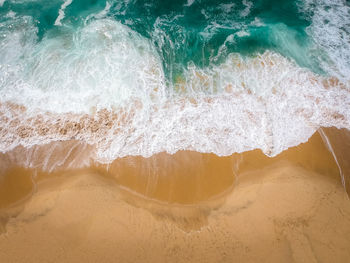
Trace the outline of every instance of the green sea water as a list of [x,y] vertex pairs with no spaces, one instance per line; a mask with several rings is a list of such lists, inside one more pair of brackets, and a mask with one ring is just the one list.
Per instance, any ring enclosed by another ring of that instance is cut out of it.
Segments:
[[[129,155],[149,156],[159,152],[173,153],[179,150],[192,150],[224,155],[258,149],[271,156],[307,140],[320,127],[350,128],[350,8],[348,0],[125,0],[0,0],[0,151],[5,152],[19,145],[29,146],[57,141],[76,139],[96,146],[98,159],[105,162]],[[105,123],[98,113],[102,111],[115,113],[117,119]],[[36,122],[55,128],[53,134],[34,127]],[[87,117],[94,118],[92,128],[86,127]]]
[[88,22],[89,15],[98,13],[108,7],[104,16],[121,22],[151,41],[154,45],[161,58],[166,76],[171,80],[178,76],[189,63],[193,63],[199,67],[206,67],[210,65],[222,63],[228,54],[235,52],[247,56],[253,56],[264,51],[269,50],[279,53],[296,61],[300,66],[309,68],[315,72],[323,73],[311,51],[312,45],[312,40],[306,32],[311,23],[311,15],[300,11],[300,6],[303,2],[292,0],[258,0],[254,1],[242,0],[219,0],[197,0],[193,1],[181,0],[111,0],[107,2],[103,0],[73,0],[63,9],[64,15],[61,21],[62,26],[54,25],[64,2],[57,0],[52,1],[42,0],[33,1],[15,0],[4,1],[0,11],[0,23],[7,19],[6,15],[10,10],[18,16],[25,16],[32,17],[37,29],[37,42],[45,38],[53,38],[83,26]]

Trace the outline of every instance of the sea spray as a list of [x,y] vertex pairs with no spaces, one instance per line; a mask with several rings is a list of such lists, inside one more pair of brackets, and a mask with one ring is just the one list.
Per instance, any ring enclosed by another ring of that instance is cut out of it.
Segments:
[[[330,46],[325,42],[317,26],[320,10],[309,2],[280,1],[223,1],[219,4],[211,0],[190,2],[132,1],[76,1],[55,1],[41,8],[40,2],[5,1],[1,8],[0,29],[0,103],[0,150],[5,153],[21,145],[27,147],[58,141],[78,140],[96,148],[96,161],[109,162],[116,158],[131,155],[149,156],[162,151],[173,153],[180,150],[191,150],[227,155],[259,148],[268,156],[274,156],[286,149],[306,141],[320,126],[350,128],[350,100],[347,58],[348,47],[343,38],[333,38]],[[346,3],[338,2],[325,12],[330,26],[336,27],[335,14],[342,5],[347,8]],[[340,32],[346,34],[346,25],[341,24]],[[342,53],[333,52],[339,46]],[[306,7],[315,12],[305,12]]]

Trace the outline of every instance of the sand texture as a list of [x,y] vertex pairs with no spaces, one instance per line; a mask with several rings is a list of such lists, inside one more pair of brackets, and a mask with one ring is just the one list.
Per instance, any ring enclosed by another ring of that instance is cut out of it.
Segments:
[[[50,173],[17,167],[7,168],[2,176],[0,201],[0,215],[2,226],[0,237],[0,262],[299,262],[348,262],[350,255],[350,202],[343,185],[336,163],[319,135],[315,134],[308,143],[290,149],[275,158],[266,157],[259,150],[224,158],[191,152],[180,152],[173,156],[161,154],[149,158],[129,157],[119,160],[107,166],[97,164],[84,169],[60,169]],[[5,164],[11,159],[8,155]]]

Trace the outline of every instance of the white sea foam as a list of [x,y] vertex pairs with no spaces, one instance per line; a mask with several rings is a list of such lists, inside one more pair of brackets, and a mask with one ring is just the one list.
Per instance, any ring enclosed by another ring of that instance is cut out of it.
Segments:
[[2,7],[6,0],[0,0],[0,7]]
[[64,10],[65,12],[66,7],[70,5],[71,4],[73,0],[66,0],[61,6],[60,10],[59,8],[59,12],[58,16],[55,21],[54,25],[58,26],[62,26],[62,22],[61,24],[62,19],[64,19],[65,15]]
[[[120,23],[110,20],[97,20],[72,35],[66,35],[54,38],[46,38],[26,52],[28,59],[21,61],[24,69],[11,80],[15,79],[16,83],[12,84],[2,84],[3,88],[0,93],[3,101],[14,101],[25,106],[29,102],[38,109],[59,112],[89,112],[91,108],[111,108],[115,105],[120,105],[132,97],[137,97],[148,101],[159,97],[154,96],[155,90],[160,93],[164,91],[163,82],[164,78],[160,60],[147,40]],[[12,39],[19,32],[14,32],[8,39]],[[10,52],[11,46],[4,53]]]
[[235,3],[224,4],[222,3],[218,5],[220,6],[219,7],[222,11],[222,12],[226,13],[230,13],[235,6]]
[[249,15],[251,8],[253,5],[253,3],[251,1],[243,0],[242,3],[245,7],[241,12],[240,15],[243,17],[245,17]]
[[[20,145],[27,147],[59,140],[79,140],[96,146],[96,159],[102,162],[108,162],[116,158],[131,155],[149,156],[162,151],[173,153],[179,150],[193,150],[224,155],[260,148],[265,154],[273,156],[290,147],[306,141],[320,126],[335,126],[339,128],[350,128],[350,96],[348,84],[316,75],[280,55],[269,52],[248,59],[236,54],[229,55],[224,63],[200,69],[193,65],[188,66],[183,77],[177,79],[173,87],[167,87],[160,59],[149,41],[127,27],[115,21],[103,19],[93,21],[77,32],[54,38],[45,38],[37,44],[34,40],[27,41],[25,53],[20,50],[26,30],[20,27],[9,32],[0,50],[0,54],[8,54],[11,45],[18,46],[16,50],[1,59],[0,64],[5,70],[0,83],[0,118],[0,151],[6,152]],[[101,117],[96,111],[106,108],[114,117]],[[26,110],[17,108],[3,102],[10,102],[26,106]],[[18,66],[19,70],[14,72],[6,64]],[[36,29],[29,23],[29,28]]]
[[25,16],[20,17],[16,17],[14,13],[11,11],[7,14],[11,18],[10,22],[6,20],[0,23],[0,90],[6,89],[6,87],[13,87],[17,85],[16,83],[20,81],[19,76],[23,75],[23,62],[31,52],[37,40],[37,28],[33,26],[33,18]]
[[190,6],[196,1],[194,0],[187,0],[187,3],[183,6]]
[[238,37],[241,37],[250,36],[250,33],[246,31],[242,30],[235,33]]
[[108,2],[106,2],[105,8],[101,11],[96,14],[92,14],[88,15],[86,19],[85,20],[85,26],[91,19],[95,18],[93,19],[99,19],[106,18],[107,15],[110,10],[111,6],[112,5]]
[[343,0],[306,0],[299,3],[300,9],[308,15],[311,9],[313,11],[310,15],[312,18],[312,23],[307,31],[314,40],[318,48],[325,52],[326,56],[322,56],[322,54],[318,54],[322,68],[331,75],[336,76],[346,82],[350,80],[350,5]]

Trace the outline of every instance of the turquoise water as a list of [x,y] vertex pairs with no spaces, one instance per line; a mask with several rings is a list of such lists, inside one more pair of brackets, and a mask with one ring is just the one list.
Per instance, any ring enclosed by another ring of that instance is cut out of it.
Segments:
[[75,139],[96,146],[96,159],[105,162],[129,155],[149,156],[159,152],[173,153],[179,150],[191,150],[224,155],[258,149],[271,156],[276,155],[288,148],[306,141],[320,127],[350,128],[350,2],[343,0],[181,0],[0,0],[0,151],[5,152],[19,145],[29,147],[38,144]]
[[136,1],[128,0],[109,1],[93,0],[73,0],[65,9],[62,21],[63,28],[55,25],[63,1],[56,0],[52,1],[5,1],[0,10],[0,22],[4,21],[4,18],[9,11],[15,12],[17,16],[27,16],[32,17],[37,28],[38,42],[46,37],[53,38],[66,33],[69,27],[73,31],[87,23],[87,19],[91,14],[95,14],[103,10],[107,3],[110,7],[105,16],[126,25],[152,42],[161,58],[166,75],[171,81],[184,70],[188,63],[193,63],[199,67],[206,67],[212,64],[221,64],[228,54],[235,52],[248,56],[253,56],[266,50],[271,50],[293,59],[301,66],[309,68],[315,72],[323,72],[310,51],[312,47],[312,41],[305,30],[311,23],[311,16],[301,12],[299,7],[302,3],[290,0],[228,1],[198,0],[193,1],[151,0]]

